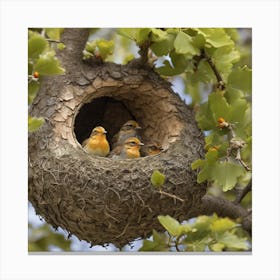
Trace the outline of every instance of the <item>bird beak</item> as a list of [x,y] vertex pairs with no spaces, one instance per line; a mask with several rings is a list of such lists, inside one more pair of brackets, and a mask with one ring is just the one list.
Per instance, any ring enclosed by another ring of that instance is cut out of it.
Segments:
[[140,130],[143,128],[139,126],[134,129]]
[[141,146],[145,146],[143,145],[145,144],[140,142],[139,145]]
[[106,134],[107,134],[107,131],[105,129],[103,133]]

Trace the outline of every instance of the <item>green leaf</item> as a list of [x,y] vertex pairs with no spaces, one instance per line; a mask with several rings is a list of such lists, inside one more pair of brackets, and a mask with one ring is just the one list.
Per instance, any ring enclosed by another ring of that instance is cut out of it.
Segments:
[[162,252],[168,251],[168,247],[167,244],[163,244],[148,240],[143,240],[143,244],[141,248],[139,249],[140,253],[142,250],[142,252],[157,251],[164,251]]
[[34,71],[36,71],[41,75],[53,75],[62,74],[64,73],[64,69],[60,66],[60,62],[59,61],[55,56],[55,54],[51,51],[44,54],[40,55],[39,59],[38,59],[36,64],[34,66]]
[[165,175],[159,171],[158,170],[154,170],[151,177],[151,182],[153,186],[158,187],[162,187],[165,182]]
[[136,32],[137,31],[136,28],[119,28],[117,33],[122,36],[123,36],[132,40],[135,40]]
[[33,35],[29,38],[28,43],[28,58],[31,59],[35,59],[39,57],[39,55],[45,51],[48,45],[48,43],[45,38],[44,38],[40,35],[36,33],[32,33]]
[[99,39],[101,40],[97,40],[96,43],[97,46],[101,56],[104,61],[108,56],[112,54],[114,49],[114,42],[113,40],[107,41],[109,40]]
[[164,233],[160,233],[153,229],[153,241],[157,243],[157,244],[161,244],[163,245],[167,244],[168,240],[168,236]]
[[218,155],[218,151],[216,150],[209,150],[205,155],[205,159],[207,160],[209,164],[211,164],[217,161]]
[[208,43],[211,45],[216,48],[220,48],[224,46],[231,46],[233,45],[233,41],[231,39],[228,35],[223,28],[198,28],[200,29],[196,29],[200,35],[201,33],[205,38],[207,43]]
[[151,35],[151,39],[153,42],[157,42],[162,41],[167,39],[167,34],[168,34],[167,32],[162,30],[158,28],[152,28],[151,30],[152,34]]
[[217,238],[216,238],[218,242],[225,245],[228,250],[246,250],[248,249],[247,238],[241,238],[232,233],[228,231],[224,232],[224,233],[217,235]]
[[239,177],[240,177],[245,174],[245,169],[240,165],[235,164],[230,162],[221,162],[215,166],[214,173],[213,171],[214,175],[215,183],[223,187],[223,191],[225,192],[234,188],[234,187],[238,181]]
[[197,176],[197,182],[200,183],[201,183],[207,180],[210,181],[212,177],[212,169],[214,169],[205,164],[203,168],[201,170]]
[[218,118],[221,117],[225,119],[227,121],[229,118],[230,113],[230,109],[229,104],[228,104],[226,99],[218,92],[213,92],[215,93],[210,94],[208,100],[211,111],[216,122],[217,122]]
[[205,161],[206,160],[199,159],[195,161],[191,164],[191,165],[192,170],[194,170],[204,165]]
[[246,93],[251,94],[252,90],[252,70],[250,69],[246,66],[242,67],[244,68],[238,68],[233,70],[230,74],[228,78],[228,86],[234,89],[241,90],[241,91]]
[[135,41],[138,45],[142,44],[143,42],[147,40],[151,31],[151,29],[149,28],[122,28],[118,29],[118,34],[128,38]]
[[184,242],[187,246],[187,247],[186,251],[193,252],[204,252],[206,248],[206,246],[208,242],[208,238],[204,238],[206,239],[202,239],[198,241],[190,242]]
[[166,61],[164,62],[165,66],[158,68],[157,69],[158,72],[163,75],[172,76],[180,74],[184,72],[186,68],[188,63],[184,55],[182,54],[178,54],[174,51],[171,51],[170,53],[170,57],[173,65],[172,67],[169,61]]
[[211,57],[213,62],[220,73],[222,75],[224,82],[227,82],[228,76],[230,74],[232,67],[233,64],[237,62],[240,58],[240,55],[238,51],[231,46],[225,46],[219,48],[215,51]]
[[64,29],[65,28],[45,28],[46,36],[47,34],[48,38],[55,40],[60,40],[60,36]]
[[138,45],[140,45],[146,41],[149,37],[150,31],[151,33],[151,28],[141,28],[137,29],[137,31],[135,35],[136,35],[136,38],[135,38]]
[[180,54],[187,54],[191,56],[197,55],[201,52],[199,50],[193,43],[192,37],[185,33],[181,31],[179,32],[178,32],[177,36],[174,42],[174,47],[176,52]]
[[161,224],[171,235],[177,237],[175,236],[180,236],[182,232],[182,229],[180,224],[177,220],[173,218],[168,215],[164,216],[160,215],[159,217],[158,215],[158,219]]
[[38,81],[33,81],[32,79],[32,81],[28,83],[28,104],[31,104],[34,99],[35,98],[40,87],[40,85]]
[[61,51],[64,49],[65,49],[66,46],[62,43],[58,43],[57,45],[57,49]]
[[160,233],[153,229],[153,239],[152,241],[148,240],[144,240],[143,243],[143,244],[139,251],[168,251],[168,236],[164,233]]
[[96,40],[92,40],[94,41],[87,42],[85,48],[85,50],[93,54],[95,52],[96,46]]
[[240,39],[240,35],[237,29],[238,28],[224,28],[225,32],[229,35],[234,42],[236,42]]
[[206,130],[206,131],[214,129],[216,127],[217,121],[214,117],[211,110],[208,102],[204,102],[206,103],[201,104],[198,112],[195,117],[199,127],[202,130]]
[[202,231],[209,230],[210,226],[214,221],[218,220],[218,216],[216,214],[212,214],[214,215],[208,216],[204,215],[198,216],[193,226],[194,227],[200,231]]
[[37,118],[29,116],[28,117],[28,131],[31,132],[37,131],[43,124],[45,122],[43,118]]
[[198,162],[194,162],[193,166],[198,168],[198,164],[201,169],[197,177],[197,182],[200,183],[204,182],[206,180],[211,181],[213,178],[213,174],[215,170],[217,163],[218,151],[214,150],[209,150],[206,154],[205,156],[205,160],[201,160]]
[[216,82],[216,78],[213,72],[213,71],[209,65],[206,61],[200,61],[200,62],[197,69],[196,73],[197,79],[198,80],[207,84],[208,83],[214,83]]
[[204,46],[206,41],[204,36],[202,34],[198,34],[193,38],[193,42],[194,46],[195,46],[199,49],[202,49]]
[[213,222],[211,226],[211,230],[214,232],[216,232],[221,233],[231,229],[235,227],[236,225],[236,223],[230,219],[228,218],[219,218],[219,219]]
[[244,127],[245,121],[245,113],[248,107],[248,104],[246,100],[241,98],[239,99],[234,100],[236,101],[232,101],[232,103],[230,106],[230,116],[228,120],[229,122],[233,123],[238,126]]
[[226,246],[222,243],[217,242],[217,243],[214,244],[209,246],[211,250],[215,252],[219,252],[223,251],[223,250],[225,247]]
[[174,34],[166,34],[166,38],[164,40],[160,40],[153,42],[152,43],[150,47],[151,49],[155,54],[155,55],[160,56],[166,55],[172,50],[174,46],[174,42],[175,38]]

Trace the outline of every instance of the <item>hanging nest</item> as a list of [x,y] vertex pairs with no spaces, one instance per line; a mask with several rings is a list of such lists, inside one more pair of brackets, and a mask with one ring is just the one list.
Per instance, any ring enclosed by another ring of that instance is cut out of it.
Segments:
[[[163,230],[157,219],[158,215],[169,215],[181,221],[190,217],[194,209],[198,208],[206,191],[206,185],[196,183],[196,174],[190,167],[191,163],[203,155],[203,137],[196,125],[193,113],[172,90],[169,84],[161,78],[151,69],[137,68],[106,63],[93,67],[80,63],[75,72],[68,68],[65,52],[60,58],[68,70],[65,75],[45,79],[37,96],[30,109],[30,115],[44,117],[46,122],[38,131],[29,135],[29,199],[38,214],[54,227],[60,227],[93,245],[111,243],[120,247],[137,238],[144,238],[150,235],[153,229]],[[129,119],[135,119],[142,128],[141,141],[145,143],[156,141],[165,149],[160,154],[132,160],[118,160],[93,156],[88,154],[82,149],[81,144],[95,126],[102,125],[108,132],[107,138],[110,142],[114,134],[120,129],[121,125]],[[162,189],[167,194],[163,194],[149,182],[154,169],[166,175],[166,181]]]

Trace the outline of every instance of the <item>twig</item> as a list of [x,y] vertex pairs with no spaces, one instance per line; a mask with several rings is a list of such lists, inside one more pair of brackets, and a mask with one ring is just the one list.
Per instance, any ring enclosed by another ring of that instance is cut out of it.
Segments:
[[233,124],[228,123],[227,127],[229,130],[231,135],[230,144],[229,153],[234,149],[236,150],[236,154],[235,158],[240,164],[241,165],[247,170],[245,171],[251,171],[250,167],[242,160],[241,155],[241,149],[244,147],[245,143],[244,141],[238,140],[235,139],[236,135],[233,128]]
[[[206,59],[206,60],[214,73],[216,77],[218,83],[217,87],[219,88],[217,89],[224,90],[225,88],[225,84],[223,80],[221,75],[217,69],[215,65],[211,59],[211,57],[206,53],[204,49],[203,49],[201,53],[201,57]],[[199,59],[198,63],[200,61]]]
[[252,190],[252,179],[247,186],[239,191],[238,192],[236,195],[236,200],[235,198],[234,204],[240,204],[240,203],[245,196]]
[[52,39],[46,38],[47,41],[53,43],[61,43],[61,41]]
[[179,237],[177,237],[175,241],[175,247],[178,253],[179,252],[181,251],[179,247]]
[[133,68],[139,68],[144,66],[145,65],[149,66],[148,61],[148,53],[151,42],[148,38],[141,46],[140,44],[139,48],[140,48],[138,52],[140,56],[141,57],[131,60],[128,64],[129,66]]
[[164,191],[161,190],[157,192],[159,192],[159,193],[167,196],[178,200],[182,202],[184,202],[184,199],[181,198],[175,195],[168,193]]
[[241,159],[241,150],[239,147],[237,150],[236,160],[247,170],[245,171],[251,171],[251,170],[247,164]]

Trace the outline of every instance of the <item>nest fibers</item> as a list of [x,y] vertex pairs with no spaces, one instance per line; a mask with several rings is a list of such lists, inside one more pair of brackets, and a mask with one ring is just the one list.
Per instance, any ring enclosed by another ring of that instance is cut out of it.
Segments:
[[[96,76],[87,78],[88,83],[80,84],[66,82],[64,77],[48,78],[29,110],[31,115],[44,117],[46,121],[39,131],[29,134],[29,198],[37,213],[55,228],[60,227],[93,245],[111,243],[120,247],[137,238],[144,238],[150,235],[153,229],[163,230],[157,219],[158,215],[169,215],[180,220],[190,217],[192,210],[199,207],[207,186],[196,184],[196,174],[191,169],[190,164],[203,154],[203,137],[195,123],[193,113],[171,89],[169,84],[163,80],[151,70],[137,70],[118,65],[104,65]],[[87,138],[94,126],[103,125],[108,132],[109,141],[127,119],[135,119],[142,128],[142,142],[147,143],[155,140],[161,144],[164,149],[160,154],[132,160],[116,160],[108,158],[95,157],[86,153],[81,146],[82,141]],[[171,196],[161,194],[149,181],[154,170],[158,170],[166,175],[166,181],[162,189]]]

